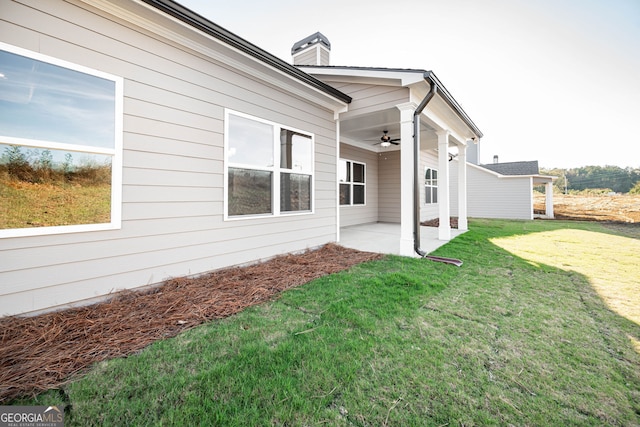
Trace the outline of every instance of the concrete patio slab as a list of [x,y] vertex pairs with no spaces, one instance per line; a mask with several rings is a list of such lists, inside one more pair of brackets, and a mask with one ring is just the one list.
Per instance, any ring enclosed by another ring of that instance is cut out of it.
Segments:
[[[344,227],[340,228],[340,239],[339,244],[345,247],[365,251],[378,253],[399,255],[400,249],[400,225],[392,223],[370,223]],[[421,248],[428,254],[434,251],[448,241],[438,240],[438,229],[435,227],[427,227],[421,226]],[[465,232],[455,229],[451,230],[452,239]],[[415,252],[414,257],[419,257]]]

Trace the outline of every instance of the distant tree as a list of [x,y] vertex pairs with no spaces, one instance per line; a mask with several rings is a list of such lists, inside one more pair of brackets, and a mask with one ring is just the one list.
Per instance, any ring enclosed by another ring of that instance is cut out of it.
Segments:
[[38,163],[38,168],[41,169],[46,169],[51,170],[53,167],[53,156],[50,150],[46,149],[42,151],[41,151],[39,156]]
[[559,168],[550,169],[540,168],[540,174],[547,176],[554,176],[558,178],[554,182],[554,191],[557,192],[564,193],[565,191],[566,178],[564,169],[557,169]]
[[5,148],[4,152],[2,155],[2,163],[4,164],[9,175],[16,179],[31,182],[34,177],[33,169],[30,164],[27,154],[22,150],[20,146],[12,145]]
[[640,178],[640,169],[626,168],[626,169],[615,166],[587,166],[583,167],[568,169],[541,169],[541,173],[560,177],[555,182],[556,188],[560,191],[564,192],[565,182],[569,191],[580,191],[592,189],[610,189],[615,192],[622,193],[627,193]]
[[634,188],[633,186],[629,192],[629,194],[640,194],[640,180],[635,183]]

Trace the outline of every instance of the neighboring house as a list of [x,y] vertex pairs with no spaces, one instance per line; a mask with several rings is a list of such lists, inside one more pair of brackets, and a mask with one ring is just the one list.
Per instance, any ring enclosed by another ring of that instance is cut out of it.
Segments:
[[[537,161],[523,161],[478,165],[467,161],[467,216],[478,218],[525,219],[530,220],[534,218],[533,201],[533,187],[545,185],[545,197],[546,217],[553,218],[553,183],[555,177],[540,175]],[[452,189],[452,210],[454,216],[457,211],[455,185]],[[460,163],[455,159],[452,163],[452,170],[457,171]]]
[[[44,226],[25,212],[19,225],[6,225],[0,232],[0,316],[64,307],[101,298],[115,291],[159,283],[170,277],[192,275],[315,247],[340,240],[340,226],[381,221],[400,223],[400,251],[409,256],[420,244],[413,230],[418,219],[450,217],[449,195],[450,176],[448,150],[456,146],[464,162],[466,146],[483,135],[432,72],[421,70],[328,67],[330,44],[320,33],[294,45],[294,63],[305,67],[292,66],[170,0],[0,0],[0,152],[6,159],[28,151],[33,168],[45,168],[70,180],[73,194],[83,188],[80,177],[100,188],[101,212]],[[456,205],[461,227],[466,230],[466,167],[457,172]],[[449,221],[441,221],[440,239],[450,239]],[[18,200],[6,197],[4,212],[12,211]],[[417,175],[420,197],[415,204],[413,186]],[[430,171],[428,182],[423,179],[424,170]],[[415,161],[419,163],[418,174],[413,173]]]

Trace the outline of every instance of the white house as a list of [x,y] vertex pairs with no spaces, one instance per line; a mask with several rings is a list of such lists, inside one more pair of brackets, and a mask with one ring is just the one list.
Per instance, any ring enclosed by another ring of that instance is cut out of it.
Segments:
[[[0,234],[0,316],[66,307],[102,298],[112,292],[159,283],[170,277],[192,275],[315,247],[340,240],[340,226],[369,222],[398,222],[402,231],[398,237],[403,255],[420,251],[420,234],[415,232],[417,221],[435,216],[447,219],[452,213],[448,197],[451,179],[448,149],[456,146],[464,162],[466,148],[483,135],[431,71],[327,66],[330,44],[320,33],[295,45],[293,66],[170,0],[0,0],[0,149],[2,174],[10,176],[11,155],[29,153],[30,168],[47,168],[68,180],[63,197],[76,196],[84,187],[75,180],[85,171],[102,172],[100,203],[88,203],[86,207],[103,211],[80,218],[46,220],[56,212],[17,209],[21,199],[40,184],[13,185],[14,192],[2,192]],[[467,175],[464,167],[456,175],[456,205],[461,227],[466,228]],[[450,239],[449,221],[440,221],[439,239]]]
[[[534,220],[534,195],[533,190],[535,186],[545,185],[545,216],[553,219],[553,182],[557,177],[540,175],[537,161],[523,161],[521,162],[508,162],[479,165],[470,162],[466,162],[467,176],[467,216],[477,218],[517,219]],[[456,215],[458,211],[455,178],[457,172],[453,172],[452,199],[452,215]],[[458,171],[460,163],[456,158],[451,163],[452,171]]]

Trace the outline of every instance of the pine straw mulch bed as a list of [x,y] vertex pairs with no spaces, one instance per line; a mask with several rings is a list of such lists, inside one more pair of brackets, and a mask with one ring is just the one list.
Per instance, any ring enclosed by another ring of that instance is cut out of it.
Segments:
[[284,255],[259,264],[222,270],[195,278],[177,278],[169,280],[162,285],[143,292],[120,292],[108,301],[89,306],[30,317],[8,317],[0,319],[0,403],[22,396],[33,395],[46,390],[61,387],[73,375],[86,369],[92,364],[106,359],[126,356],[135,353],[157,340],[175,336],[181,332],[210,320],[227,317],[247,307],[273,299],[282,291],[301,285],[319,277],[344,270],[363,262],[378,259],[383,255],[349,249],[333,244],[328,244],[319,249],[296,255]]
[[[423,226],[438,227],[439,225],[439,218],[434,218],[436,219],[433,219],[421,222],[422,227]],[[450,217],[450,227],[456,229],[458,228],[458,217]]]

